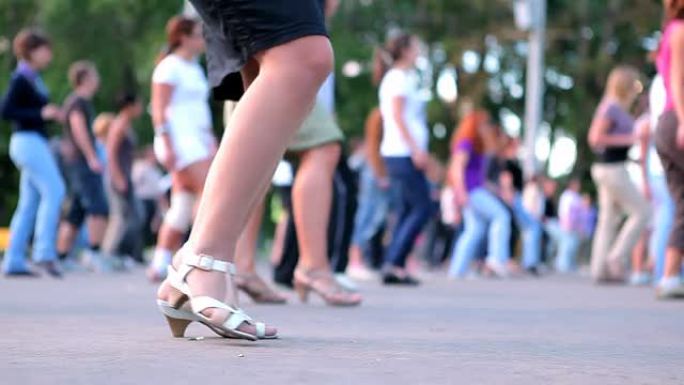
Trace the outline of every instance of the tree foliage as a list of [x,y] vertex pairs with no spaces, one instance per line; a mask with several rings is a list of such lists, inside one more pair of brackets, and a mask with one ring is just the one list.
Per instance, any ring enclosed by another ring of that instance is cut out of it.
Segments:
[[[453,67],[457,70],[460,101],[467,99],[490,110],[495,117],[504,108],[519,116],[523,116],[524,96],[511,90],[525,82],[525,34],[515,29],[511,0],[343,0],[340,12],[332,22],[331,33],[336,53],[338,118],[343,129],[351,136],[361,134],[366,114],[377,104],[376,91],[370,81],[370,64],[374,48],[383,42],[389,29],[399,28],[416,33],[427,43],[433,69],[427,82],[433,84],[442,68]],[[167,18],[181,10],[182,1],[176,0],[0,0],[0,90],[4,89],[15,62],[11,54],[11,39],[20,28],[31,25],[41,27],[53,38],[56,60],[44,76],[55,101],[61,101],[67,95],[66,69],[73,60],[92,59],[102,72],[103,84],[95,102],[99,111],[111,109],[114,96],[119,90],[136,87],[145,98],[149,89],[149,81],[155,58],[163,45],[164,26]],[[661,18],[661,2],[653,0],[549,0],[549,13],[546,60],[551,71],[547,79],[544,119],[551,128],[551,134],[560,129],[578,138],[579,152],[578,172],[585,172],[591,158],[584,139],[594,109],[600,99],[605,78],[609,70],[618,63],[630,63],[651,76],[653,68],[648,59],[648,49],[653,47]],[[16,197],[17,173],[8,158],[9,127],[3,121],[0,125],[0,224],[6,223]],[[452,129],[458,118],[456,106],[446,105],[435,98],[430,102],[429,117],[431,124],[440,123]],[[481,59],[494,54],[499,68],[492,72],[482,59],[476,71],[465,71],[463,57],[465,51],[477,52]],[[349,61],[361,62],[364,70],[356,77],[343,77],[342,70]],[[572,87],[559,87],[553,80],[554,73],[572,78]],[[151,134],[149,119],[142,119],[138,126],[143,138],[149,141]],[[443,156],[447,154],[446,138],[434,141],[434,150]]]

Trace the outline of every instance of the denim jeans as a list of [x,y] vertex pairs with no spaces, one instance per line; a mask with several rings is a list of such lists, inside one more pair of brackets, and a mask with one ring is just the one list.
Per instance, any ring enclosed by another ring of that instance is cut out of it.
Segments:
[[355,245],[365,249],[370,241],[384,223],[386,219],[389,208],[389,198],[388,191],[383,189],[378,186],[378,182],[369,166],[365,164],[360,176],[360,183],[358,203],[358,209],[355,217],[354,230],[351,242]]
[[663,275],[665,260],[665,254],[671,229],[672,229],[674,218],[675,205],[668,189],[666,180],[664,176],[651,176],[650,182],[653,198],[653,230],[650,241],[649,250],[650,255],[654,258],[655,265],[654,272],[654,282],[659,282]]
[[560,229],[558,233],[558,250],[555,262],[556,271],[560,273],[569,273],[576,270],[577,266],[577,255],[579,247],[580,247],[581,239],[580,235],[576,232]]
[[542,222],[532,216],[524,207],[519,193],[515,198],[513,206],[514,218],[522,234],[523,252],[522,264],[524,268],[531,268],[537,266],[541,260],[543,229]]
[[471,262],[475,258],[481,241],[488,235],[488,259],[496,261],[503,264],[507,264],[510,258],[511,217],[506,207],[490,192],[483,188],[478,188],[470,192],[468,203],[463,212],[465,229],[454,246],[449,273],[450,277],[462,277],[468,272]]
[[32,234],[35,236],[32,251],[34,262],[43,262],[55,260],[57,254],[56,247],[57,229],[60,215],[61,205],[65,195],[65,186],[55,158],[48,144],[47,139],[36,133],[30,132],[17,132],[11,135],[10,146],[10,157],[15,165],[20,171],[19,201],[10,225],[10,241],[2,266],[4,274],[26,270],[27,247]]
[[390,195],[395,201],[393,206],[397,211],[397,222],[389,245],[384,258],[385,265],[403,268],[419,234],[429,219],[433,211],[433,206],[430,195],[430,187],[424,174],[414,166],[410,157],[388,157],[384,159],[391,181],[391,189],[397,190]]

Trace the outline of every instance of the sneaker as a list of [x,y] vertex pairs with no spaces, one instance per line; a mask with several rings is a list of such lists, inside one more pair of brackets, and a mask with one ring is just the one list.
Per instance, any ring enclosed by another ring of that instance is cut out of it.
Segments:
[[49,276],[56,279],[63,279],[63,274],[61,270],[60,270],[56,261],[49,261],[45,262],[41,262],[36,264],[36,266],[46,273]]
[[498,261],[492,259],[488,259],[485,264],[488,269],[492,272],[499,278],[507,278],[510,276],[510,272],[507,266]]
[[356,265],[347,267],[347,275],[351,278],[355,280],[362,281],[374,281],[378,279],[377,273],[369,269],[363,265]]
[[408,275],[401,277],[395,274],[391,273],[387,273],[383,275],[383,284],[387,285],[408,286],[416,286],[420,285],[420,281]]
[[110,258],[101,253],[90,250],[84,250],[82,254],[82,262],[86,269],[98,273],[108,273],[113,272],[114,268]]
[[345,290],[349,292],[355,293],[359,291],[359,288],[357,284],[350,277],[343,273],[339,273],[335,274],[335,279],[338,284]]
[[684,284],[678,276],[677,278],[663,278],[658,284],[656,289],[657,297],[660,299],[684,299]]
[[634,273],[630,276],[629,283],[632,286],[646,286],[650,285],[651,281],[651,278],[649,274],[642,272],[640,273]]

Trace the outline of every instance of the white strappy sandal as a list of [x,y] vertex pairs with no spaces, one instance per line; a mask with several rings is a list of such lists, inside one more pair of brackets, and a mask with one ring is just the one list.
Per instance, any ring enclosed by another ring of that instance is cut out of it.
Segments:
[[[221,261],[206,255],[195,255],[181,249],[182,257],[182,264],[177,272],[173,267],[169,266],[167,280],[172,287],[184,294],[174,305],[158,299],[158,306],[160,310],[166,317],[174,337],[183,337],[189,324],[193,322],[200,322],[222,337],[255,341],[259,339],[276,339],[277,335],[267,336],[265,323],[255,322],[241,309],[232,307],[219,300],[206,296],[193,296],[186,280],[187,275],[194,269],[200,269],[206,271],[214,271],[228,274],[232,277],[235,273],[235,268],[232,263]],[[222,324],[213,323],[209,318],[201,313],[208,309],[219,309],[226,310],[229,314]],[[237,329],[245,323],[255,326],[256,334],[250,334]],[[192,311],[185,310],[180,307],[189,299]]]

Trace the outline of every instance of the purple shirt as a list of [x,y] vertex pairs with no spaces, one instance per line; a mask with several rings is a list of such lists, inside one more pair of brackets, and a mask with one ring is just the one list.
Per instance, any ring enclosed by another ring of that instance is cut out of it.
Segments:
[[465,171],[465,185],[468,192],[470,192],[484,185],[485,179],[485,156],[476,151],[472,140],[465,139],[456,143],[454,150],[454,152],[461,151],[465,152],[469,156]]

